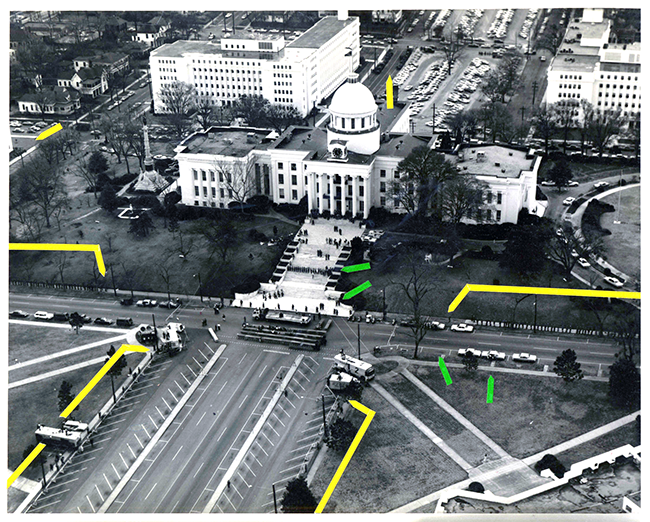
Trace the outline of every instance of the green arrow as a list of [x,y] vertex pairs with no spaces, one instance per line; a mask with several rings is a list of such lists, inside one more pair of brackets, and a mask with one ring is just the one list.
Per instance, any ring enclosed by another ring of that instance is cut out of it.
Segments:
[[494,381],[494,378],[490,375],[488,379],[487,400],[485,401],[489,404],[493,402]]

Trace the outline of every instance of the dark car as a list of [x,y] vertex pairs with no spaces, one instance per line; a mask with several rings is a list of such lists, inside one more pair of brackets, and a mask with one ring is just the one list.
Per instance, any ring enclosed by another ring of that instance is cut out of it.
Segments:
[[70,316],[68,313],[55,312],[53,315],[53,320],[56,321],[65,322],[69,320]]
[[120,304],[126,306],[133,305],[134,301],[133,298],[125,298],[120,300]]
[[109,325],[113,324],[113,321],[103,317],[99,317],[94,320],[95,325],[96,324],[103,325]]
[[30,314],[27,313],[21,310],[13,310],[15,311],[11,311],[9,314],[10,317],[17,317],[24,318],[29,316]]

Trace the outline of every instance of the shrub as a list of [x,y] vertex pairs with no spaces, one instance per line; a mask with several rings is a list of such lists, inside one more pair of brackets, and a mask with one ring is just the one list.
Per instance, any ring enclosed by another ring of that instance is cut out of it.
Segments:
[[535,468],[539,473],[545,469],[550,469],[557,478],[562,478],[567,470],[565,466],[552,454],[546,454],[540,461],[535,464]]
[[484,493],[485,489],[483,485],[479,482],[473,482],[471,483],[470,483],[467,489],[469,491],[480,493]]
[[264,242],[268,240],[267,236],[263,233],[259,231],[256,229],[250,229],[248,235],[250,240],[256,242]]
[[264,214],[268,212],[271,207],[271,200],[267,196],[263,195],[257,195],[253,196],[246,201],[247,204],[253,207],[251,210],[252,212]]

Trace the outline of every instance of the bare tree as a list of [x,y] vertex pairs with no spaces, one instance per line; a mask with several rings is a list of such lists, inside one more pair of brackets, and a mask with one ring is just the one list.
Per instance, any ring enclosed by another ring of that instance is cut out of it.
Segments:
[[67,263],[67,251],[59,251],[56,256],[57,262],[57,266],[62,284],[65,284],[64,274]]
[[103,234],[103,238],[106,242],[108,245],[107,253],[113,253],[113,246],[112,244],[113,240],[118,236],[114,233],[109,231]]
[[397,179],[390,182],[389,191],[390,196],[398,200],[399,204],[401,204],[408,214],[411,216],[415,215],[418,207],[418,198],[416,194],[415,185],[413,181],[405,181]]
[[594,116],[595,110],[592,104],[584,98],[580,100],[579,108],[580,106],[579,115],[577,122],[577,128],[580,136],[581,146],[581,150],[584,154],[586,147],[586,145],[590,138],[589,132],[592,120]]
[[176,249],[178,253],[184,260],[188,257],[192,250],[194,245],[194,241],[193,238],[186,238],[182,227],[178,226],[176,230],[173,234],[177,234],[178,240],[178,245]]
[[58,165],[49,163],[40,155],[34,158],[24,169],[21,169],[24,182],[31,197],[31,203],[41,211],[46,223],[46,227],[50,228],[51,224],[50,219],[57,208],[67,203],[67,196],[66,189],[63,178],[62,170]]
[[180,81],[175,81],[163,86],[160,90],[158,94],[163,107],[163,112],[168,121],[175,129],[178,137],[181,138],[189,122],[189,117],[194,107],[197,96],[194,86]]
[[616,110],[603,110],[605,111],[596,110],[590,121],[588,128],[588,134],[594,146],[598,150],[601,157],[612,136],[619,133],[623,122],[623,120],[620,109]]
[[281,135],[289,126],[299,124],[304,120],[295,106],[286,106],[278,104],[271,104],[266,107],[264,114],[267,123]]
[[16,187],[15,182],[10,185],[9,211],[10,219],[10,225],[12,220],[19,224],[18,233],[15,235],[20,238],[25,238],[31,242],[39,242],[45,224],[45,220],[40,210],[27,199],[23,198]]
[[624,358],[632,361],[640,352],[640,346],[641,324],[640,311],[636,310],[628,313],[619,313],[616,318],[615,325],[615,330],[618,342],[621,347],[620,355]]
[[417,264],[415,258],[411,257],[409,264],[409,269],[410,275],[408,281],[404,282],[392,282],[401,287],[410,304],[411,317],[409,327],[411,331],[408,336],[414,340],[414,353],[413,357],[417,360],[419,347],[427,332],[426,318],[422,313],[422,305],[424,297],[429,293],[432,287],[431,283],[432,279],[427,268]]
[[174,273],[174,268],[171,264],[171,256],[167,256],[162,262],[157,265],[158,273],[157,272],[158,277],[162,280],[165,285],[168,296],[168,300],[172,301],[171,300],[171,295],[170,291],[171,285],[171,280]]
[[204,130],[208,130],[215,122],[215,107],[213,103],[213,98],[207,95],[200,96],[199,95],[195,104],[195,116],[197,121]]
[[537,40],[537,47],[541,49],[545,49],[551,52],[552,55],[555,55],[561,46],[564,35],[564,31],[561,31],[559,27],[555,23]]
[[122,261],[121,265],[123,272],[123,281],[125,286],[130,290],[132,299],[134,296],[134,287],[137,282],[137,275],[139,271],[139,267],[129,267]]
[[198,221],[193,225],[193,231],[201,236],[207,241],[211,259],[216,252],[223,263],[225,262],[228,254],[237,244],[238,236],[237,231],[231,218],[226,216],[220,219],[206,219]]
[[548,156],[550,141],[555,134],[557,126],[554,112],[545,104],[543,104],[534,111],[533,121],[536,131],[544,141],[545,147],[545,154]]
[[604,245],[601,238],[588,240],[583,236],[567,228],[563,228],[564,231],[562,236],[554,235],[552,239],[547,243],[547,254],[550,259],[560,264],[563,268],[568,279],[573,269],[581,257],[587,259],[592,255],[597,256],[602,256],[604,249]]
[[573,111],[577,111],[577,102],[572,105],[571,100],[567,100],[567,105],[560,105],[559,102],[551,105],[549,109],[553,112],[557,126],[561,131],[563,139],[563,152],[566,154],[567,141],[571,130],[576,124],[576,116]]
[[452,67],[456,60],[459,59],[463,51],[463,44],[462,31],[458,32],[460,28],[454,28],[444,35],[443,40],[441,43],[441,48],[443,52],[448,69],[448,76],[450,76]]
[[459,224],[462,220],[470,215],[475,216],[480,222],[487,213],[481,212],[479,217],[478,209],[482,210],[485,205],[489,188],[487,184],[478,180],[473,176],[466,176],[460,175],[444,183],[441,195],[442,215],[451,223],[455,226]]
[[228,193],[229,198],[239,204],[242,212],[246,200],[257,193],[257,188],[255,180],[254,163],[246,157],[239,159],[230,161],[224,160],[217,160],[214,164],[215,172],[219,179],[219,183],[223,184]]

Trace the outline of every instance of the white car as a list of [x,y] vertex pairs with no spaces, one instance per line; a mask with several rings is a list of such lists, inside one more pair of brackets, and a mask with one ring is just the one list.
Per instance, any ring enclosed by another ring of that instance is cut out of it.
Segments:
[[606,276],[608,277],[604,277],[604,281],[613,286],[617,288],[619,288],[623,287],[624,283],[620,281],[620,280],[616,278],[611,276]]
[[577,262],[582,268],[588,268],[591,266],[589,262],[584,258],[580,257]]
[[571,256],[575,258],[579,257],[579,253],[574,249],[572,249],[571,253],[570,251]]
[[[569,187],[575,187],[579,186],[579,182],[577,181],[569,181],[568,184]],[[577,154],[582,154],[580,153],[579,153]]]
[[605,181],[601,181],[594,184],[595,189],[596,188],[599,188],[609,186],[609,183]]
[[463,332],[470,333],[474,331],[474,326],[465,323],[462,323],[458,324],[454,324],[449,328],[453,331],[458,332]]
[[568,197],[564,199],[562,204],[566,206],[572,205],[575,200],[575,198],[573,197]]
[[46,320],[52,320],[55,314],[44,311],[38,311],[34,313],[34,317],[35,319]]
[[428,323],[427,326],[431,329],[443,330],[445,328],[445,324],[437,321],[432,321]]
[[522,362],[531,362],[533,363],[537,361],[537,356],[526,353],[515,353],[512,357],[513,361]]
[[542,181],[541,184],[543,186],[555,186],[555,182],[551,181]]
[[464,349],[466,348],[464,348],[458,350],[458,356],[463,357],[469,354],[471,354],[478,358],[482,357],[481,356],[481,352],[482,351],[470,348]]
[[495,350],[491,350],[489,351],[483,351],[481,355],[481,357],[486,358],[490,360],[505,360],[507,355],[503,352],[499,352]]

